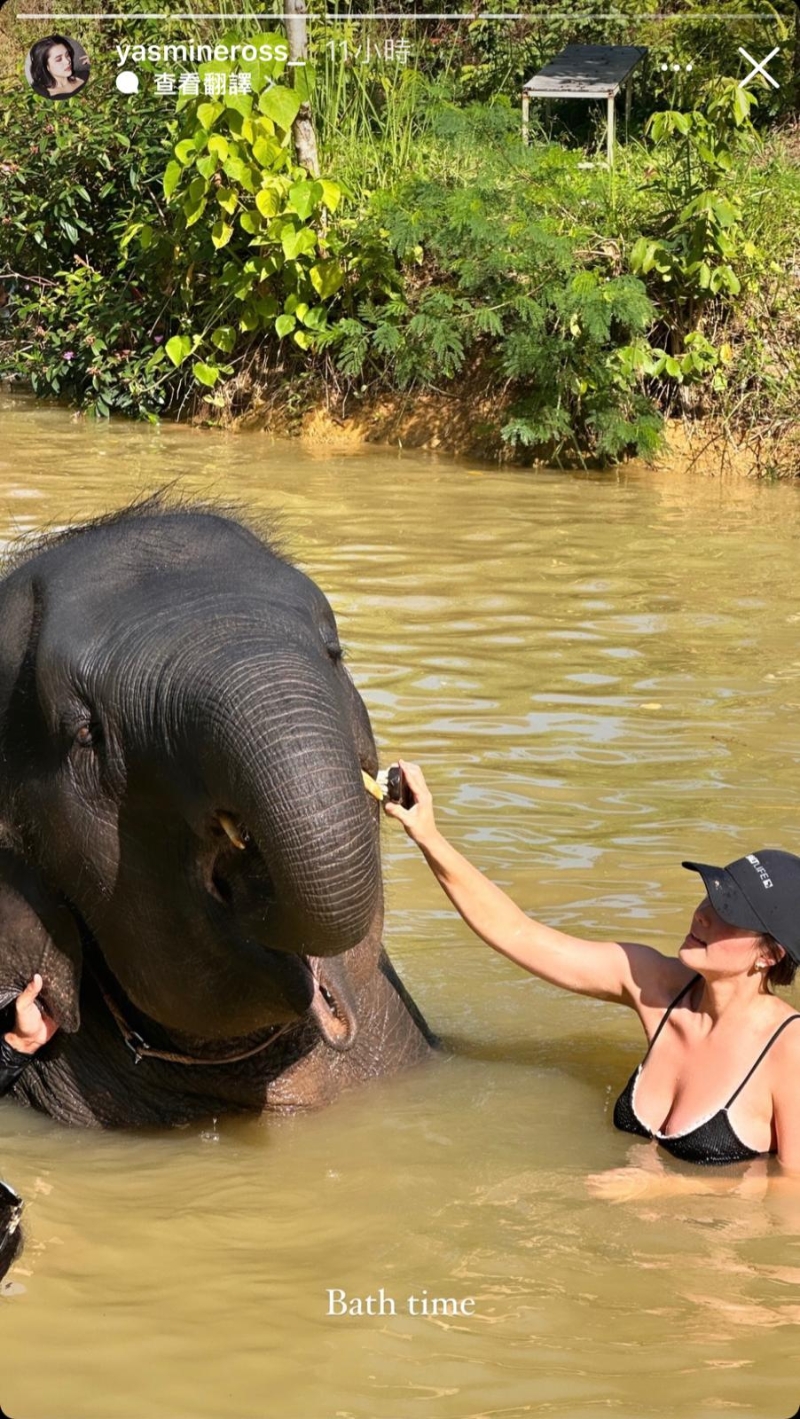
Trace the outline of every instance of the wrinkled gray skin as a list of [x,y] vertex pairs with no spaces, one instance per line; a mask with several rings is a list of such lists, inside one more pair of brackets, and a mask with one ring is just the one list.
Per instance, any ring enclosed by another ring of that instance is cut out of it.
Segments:
[[[62,1028],[21,1077],[14,1094],[62,1122],[86,1125],[174,1124],[214,1112],[280,1110],[325,1103],[349,1085],[414,1064],[429,1055],[433,1039],[382,949],[383,910],[379,842],[380,807],[363,788],[361,769],[376,772],[377,754],[366,710],[343,663],[333,614],[320,589],[244,527],[220,514],[148,504],[39,544],[0,583],[0,1002],[15,995],[38,969],[44,978],[43,1003]],[[135,1065],[99,983],[130,1025],[153,1047],[209,1060],[279,1038],[241,1063],[185,1065],[148,1058]],[[222,829],[221,813],[246,846],[238,849]]]

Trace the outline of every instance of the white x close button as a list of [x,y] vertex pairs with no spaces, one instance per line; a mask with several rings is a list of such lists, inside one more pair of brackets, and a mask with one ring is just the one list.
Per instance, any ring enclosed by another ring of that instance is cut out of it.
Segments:
[[780,46],[776,46],[762,61],[756,61],[753,57],[744,47],[740,46],[738,52],[746,58],[754,67],[746,77],[740,81],[738,87],[744,88],[758,72],[777,90],[781,86],[767,70],[764,66],[780,52]]

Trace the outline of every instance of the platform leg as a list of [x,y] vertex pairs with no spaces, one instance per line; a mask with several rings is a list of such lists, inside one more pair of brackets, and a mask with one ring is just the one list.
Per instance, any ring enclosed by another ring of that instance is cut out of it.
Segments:
[[609,167],[613,167],[614,159],[615,129],[615,97],[612,95],[607,98],[607,159]]
[[632,99],[632,81],[630,78],[626,84],[625,95],[625,112],[626,138],[630,120]]
[[527,94],[522,94],[522,141],[527,147],[529,144],[529,119],[530,101]]

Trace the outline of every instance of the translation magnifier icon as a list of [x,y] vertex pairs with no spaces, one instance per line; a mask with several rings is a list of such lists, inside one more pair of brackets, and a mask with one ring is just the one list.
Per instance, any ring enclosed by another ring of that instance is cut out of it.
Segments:
[[139,88],[139,77],[134,71],[120,71],[116,77],[116,86],[119,91],[124,94],[132,94],[138,92]]

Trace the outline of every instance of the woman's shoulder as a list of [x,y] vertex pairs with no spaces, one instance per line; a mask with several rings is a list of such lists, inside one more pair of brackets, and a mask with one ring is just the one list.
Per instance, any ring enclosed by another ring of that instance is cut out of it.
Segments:
[[800,1011],[788,1002],[781,1000],[780,1005],[784,1008],[775,1012],[773,1031],[769,1038],[770,1052],[777,1052],[785,1060],[796,1061],[800,1066],[800,1022]]
[[768,1077],[775,1108],[787,1116],[797,1117],[798,1101],[797,1079],[800,1072],[800,1022],[800,1013],[783,1001],[788,1006],[782,1018],[778,1020],[766,1046]]
[[649,1035],[653,1027],[665,1010],[675,1003],[680,994],[689,994],[689,988],[696,979],[696,975],[677,957],[669,956],[654,948],[641,944],[623,943],[623,949],[628,957],[629,985],[629,1002],[635,1009]]
[[660,1009],[672,1003],[679,994],[697,979],[696,973],[691,970],[677,957],[669,956],[653,947],[641,945],[628,946],[631,974],[638,988],[638,993],[643,1006]]

